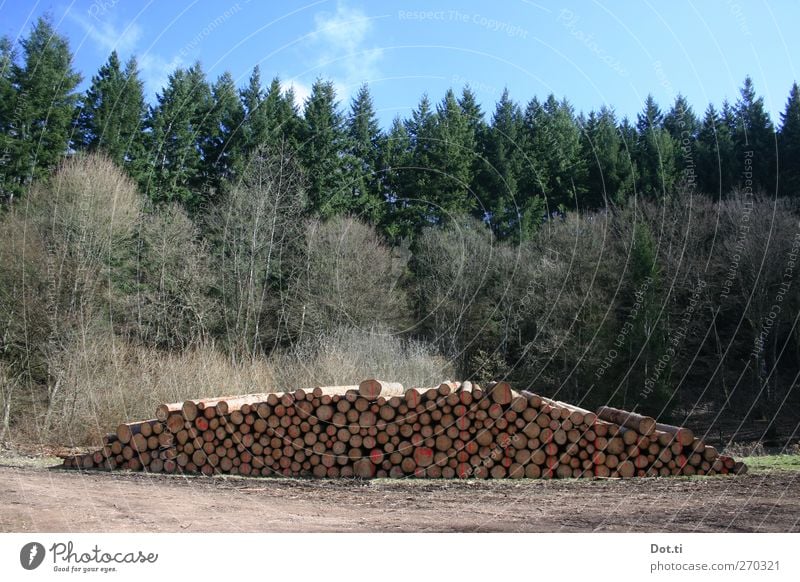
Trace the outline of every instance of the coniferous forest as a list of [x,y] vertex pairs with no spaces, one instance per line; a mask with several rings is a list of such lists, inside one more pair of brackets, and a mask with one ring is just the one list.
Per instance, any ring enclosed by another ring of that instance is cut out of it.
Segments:
[[[610,105],[588,112],[576,112],[566,96],[503,96],[485,110],[468,86],[421,98],[411,114],[381,128],[368,85],[342,104],[332,82],[318,78],[304,103],[268,72],[255,69],[242,87],[228,73],[211,80],[200,63],[175,71],[149,104],[135,58],[124,61],[113,52],[81,93],[82,74],[73,68],[69,43],[43,17],[19,43],[0,40],[0,432],[83,442],[98,435],[69,433],[81,414],[99,429],[113,418],[129,417],[195,385],[228,393],[248,392],[247,386],[349,383],[379,372],[413,384],[441,378],[510,379],[521,386],[589,407],[607,403],[685,423],[712,422],[720,415],[779,435],[783,420],[796,427],[800,362],[800,91],[789,86],[784,112],[773,122],[750,77],[743,79],[739,94],[719,104],[659,103],[649,96],[634,119],[619,116]],[[21,410],[37,419],[35,426],[19,426]]]

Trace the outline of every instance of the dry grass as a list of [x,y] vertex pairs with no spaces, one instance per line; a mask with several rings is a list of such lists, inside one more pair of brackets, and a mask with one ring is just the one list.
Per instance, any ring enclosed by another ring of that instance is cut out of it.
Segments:
[[451,376],[451,370],[447,363],[422,344],[379,333],[354,330],[341,330],[315,342],[301,345],[270,357],[235,363],[220,350],[209,344],[181,351],[162,351],[132,345],[107,332],[96,331],[76,339],[59,357],[60,378],[47,400],[40,387],[21,387],[11,403],[11,440],[18,442],[71,447],[98,443],[101,437],[122,422],[151,418],[158,403],[230,394],[241,394],[335,384],[354,384],[372,375],[403,382],[407,385],[429,385]]
[[101,437],[122,421],[151,418],[157,404],[205,396],[269,391],[274,385],[270,366],[264,360],[236,366],[221,352],[210,346],[198,347],[181,352],[164,352],[131,345],[109,335],[99,334],[74,345],[61,355],[61,376],[48,406],[42,399],[25,398],[27,390],[12,406],[12,438],[20,441],[71,446],[98,442]]
[[305,386],[354,384],[366,378],[375,377],[400,382],[405,386],[429,386],[454,377],[454,370],[450,362],[438,355],[430,344],[405,339],[379,330],[364,330],[356,328],[340,328],[315,340],[298,344],[271,358],[279,389],[288,389]]

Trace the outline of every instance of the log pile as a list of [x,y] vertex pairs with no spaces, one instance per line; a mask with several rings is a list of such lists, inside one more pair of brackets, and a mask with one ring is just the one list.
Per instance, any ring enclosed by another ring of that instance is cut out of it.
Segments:
[[484,388],[470,382],[445,382],[436,387],[404,389],[401,384],[370,379],[357,386],[320,387],[292,392],[242,395],[159,405],[153,419],[121,424],[113,434],[106,435],[102,449],[64,459],[65,468],[143,471],[161,473],[236,474],[250,476],[290,476],[384,478],[619,478],[744,473],[746,466],[706,445],[687,428],[657,423],[653,418],[605,406],[594,412],[528,392],[515,390],[506,382],[491,383]]

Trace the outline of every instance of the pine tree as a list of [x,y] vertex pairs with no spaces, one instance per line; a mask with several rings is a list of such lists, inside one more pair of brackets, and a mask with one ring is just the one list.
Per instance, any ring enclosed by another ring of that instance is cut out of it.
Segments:
[[699,130],[699,122],[691,106],[683,95],[678,94],[672,107],[668,113],[664,116],[663,125],[669,134],[677,141],[687,138],[691,140],[695,139]]
[[698,188],[703,192],[717,199],[727,196],[733,187],[735,176],[735,163],[733,142],[729,126],[712,105],[708,105],[698,133],[697,154],[697,166]]
[[[474,196],[478,186],[478,178],[485,164],[484,160],[485,154],[484,146],[486,141],[486,135],[488,128],[483,111],[474,93],[470,87],[467,85],[463,87],[461,95],[458,99],[458,103],[470,129],[475,146],[471,174],[474,180],[469,184]],[[484,218],[479,208],[480,204],[474,204],[474,212],[479,219]]]
[[585,172],[580,145],[580,131],[575,120],[573,110],[567,101],[558,102],[552,93],[542,105],[535,98],[528,106],[524,117],[525,133],[525,146],[528,168],[528,179],[525,183],[526,190],[543,199],[546,203],[547,211],[551,213],[575,207],[576,199],[585,191]]
[[293,150],[297,146],[301,131],[302,121],[295,103],[294,93],[291,89],[284,94],[279,78],[275,77],[268,88],[263,106],[268,134],[265,138],[273,145],[280,143],[288,144]]
[[677,178],[675,142],[663,126],[663,116],[652,95],[648,95],[642,113],[637,116],[637,139],[634,153],[637,171],[637,190],[644,195],[659,198],[673,193]]
[[152,108],[148,119],[149,133],[149,149],[153,157],[152,167],[145,181],[145,190],[155,203],[181,201],[190,211],[202,206],[205,188],[201,147],[205,140],[206,120],[212,106],[211,92],[199,63],[188,69],[179,69],[170,75],[168,83],[161,94],[157,95],[157,104]]
[[[774,194],[776,182],[776,138],[774,127],[764,106],[763,97],[757,97],[752,79],[747,76],[740,91],[740,98],[735,105],[735,125],[734,140],[737,162],[744,172],[746,159],[752,159],[753,186],[755,190],[763,190],[770,194]],[[740,179],[740,185],[746,185],[743,175]]]
[[680,185],[689,190],[693,190],[699,187],[697,176],[697,140],[699,128],[699,122],[687,100],[683,95],[678,94],[671,109],[664,117],[663,125],[665,130],[672,138],[674,144],[675,158],[674,162],[676,186]]
[[412,157],[411,140],[405,125],[399,117],[395,117],[386,138],[381,141],[379,166],[380,174],[381,198],[386,202],[387,210],[382,219],[381,228],[390,240],[396,243],[413,232],[415,223],[410,219],[408,209],[409,188],[411,156]]
[[800,91],[796,82],[794,83],[790,91],[785,110],[781,115],[781,126],[779,138],[780,151],[780,191],[784,196],[800,197]]
[[520,202],[519,182],[522,170],[523,160],[521,145],[523,126],[521,109],[510,97],[507,88],[497,103],[490,125],[483,134],[481,149],[486,161],[481,167],[477,180],[477,194],[480,204],[481,219],[487,220],[499,239],[509,238],[517,234]]
[[362,85],[351,103],[350,114],[346,122],[347,142],[347,172],[355,209],[358,215],[374,224],[380,221],[380,215],[384,210],[382,203],[378,170],[380,148],[382,136],[370,93],[367,85]]
[[219,192],[225,182],[229,181],[240,172],[246,160],[241,141],[244,118],[244,109],[239,99],[232,75],[225,71],[212,87],[212,107],[203,120],[202,138],[203,142],[201,147],[203,158],[202,170],[204,175],[203,181],[215,192]]
[[76,122],[75,143],[77,147],[91,151],[103,150],[116,164],[126,167],[134,177],[141,167],[145,155],[142,137],[144,118],[146,111],[143,89],[143,84],[140,79],[135,58],[130,59],[123,70],[115,50],[92,79],[92,84],[81,100]]
[[517,224],[514,230],[515,236],[520,240],[528,239],[539,227],[549,211],[545,194],[547,190],[550,178],[543,150],[547,141],[545,115],[543,107],[537,97],[532,97],[523,112],[521,133],[519,141],[522,155],[519,185],[517,216]]
[[[412,113],[411,118],[405,121],[405,128],[408,135],[410,153],[408,163],[408,169],[405,173],[403,188],[405,195],[403,209],[404,223],[410,226],[410,230],[418,230],[431,223],[428,218],[430,211],[428,202],[430,193],[433,189],[434,179],[432,172],[433,162],[431,153],[434,147],[436,119],[429,99],[427,94],[423,94],[418,105]],[[406,236],[411,233],[407,229]]]
[[[22,64],[12,64],[10,78],[13,89],[11,93],[12,101],[5,106],[11,113],[11,118],[3,123],[8,125],[8,163],[2,166],[2,198],[10,202],[34,179],[45,175],[55,167],[69,148],[73,118],[78,95],[74,91],[81,79],[80,75],[72,70],[72,57],[67,39],[56,33],[49,16],[38,19],[29,36],[21,41],[22,49]],[[3,51],[3,59],[7,62],[12,53],[7,45]]]
[[267,141],[268,131],[268,122],[266,116],[266,110],[262,106],[265,98],[265,94],[261,85],[260,68],[255,66],[249,78],[247,86],[240,91],[240,99],[245,115],[241,132],[241,147],[245,155],[249,156],[259,145]]
[[430,201],[429,216],[432,221],[439,224],[467,213],[475,206],[476,201],[470,189],[473,182],[474,159],[476,146],[474,133],[469,120],[462,110],[452,90],[448,90],[441,103],[437,107],[429,151],[430,189],[426,194],[426,199]]
[[344,148],[345,133],[343,127],[343,120],[336,101],[335,89],[331,82],[318,79],[313,85],[304,113],[302,139],[299,148],[300,157],[308,178],[309,187],[308,191],[310,210],[324,219],[353,210],[352,198],[347,188],[341,154]]
[[587,171],[586,193],[580,206],[587,209],[602,208],[612,204],[622,204],[629,194],[630,180],[630,170],[623,148],[623,144],[617,126],[614,111],[604,106],[598,113],[591,112],[586,122],[582,136],[582,158]]
[[5,36],[0,39],[0,203],[4,200],[7,194],[5,184],[8,177],[7,168],[11,162],[11,152],[13,141],[13,118],[14,114],[13,105],[16,101],[16,89],[13,84],[12,71],[16,56],[12,41]]

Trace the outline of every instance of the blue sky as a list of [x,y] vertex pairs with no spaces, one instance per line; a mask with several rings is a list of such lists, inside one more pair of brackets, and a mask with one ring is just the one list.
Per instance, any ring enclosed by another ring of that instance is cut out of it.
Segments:
[[345,106],[361,82],[369,83],[383,126],[396,115],[408,116],[424,91],[437,102],[448,88],[470,85],[489,114],[505,86],[522,106],[533,96],[566,96],[580,112],[610,104],[621,115],[635,116],[649,91],[666,110],[678,92],[685,94],[699,114],[711,102],[718,106],[725,97],[735,102],[744,76],[749,73],[776,122],[793,81],[798,80],[800,2],[785,0],[766,2],[737,0],[654,2],[546,2],[542,0],[369,2],[365,0],[263,1],[52,0],[40,1],[0,0],[0,33],[15,39],[26,36],[35,17],[49,11],[59,30],[69,38],[77,67],[87,82],[115,47],[123,58],[137,55],[151,100],[175,66],[187,66],[199,59],[211,80],[228,69],[241,87],[257,63],[266,83],[277,74],[303,98],[316,77],[332,79]]

